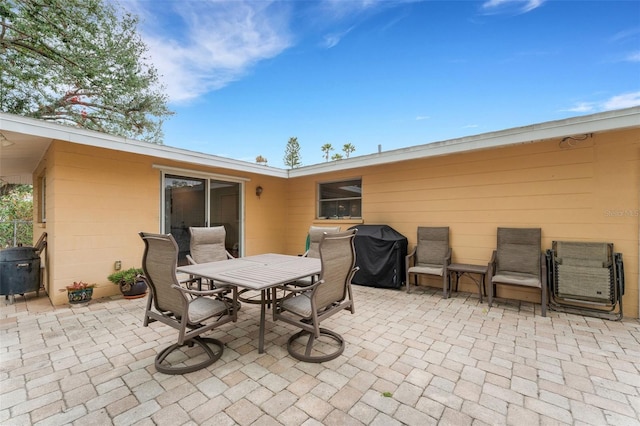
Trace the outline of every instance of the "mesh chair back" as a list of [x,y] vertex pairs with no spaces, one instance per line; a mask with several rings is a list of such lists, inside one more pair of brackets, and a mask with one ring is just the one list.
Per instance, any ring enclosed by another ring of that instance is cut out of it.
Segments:
[[541,269],[540,259],[541,257],[541,228],[497,228],[496,274],[504,271],[528,274],[539,277]]
[[449,227],[418,227],[418,236],[416,255],[416,266],[431,265],[442,265],[449,249]]
[[140,235],[145,244],[145,248],[142,261],[142,267],[148,283],[151,290],[156,310],[160,312],[172,312],[177,315],[186,311],[187,305],[187,301],[184,295],[178,290],[171,287],[179,284],[176,274],[179,247],[172,235],[168,235],[145,233],[141,232]]
[[571,266],[581,266],[601,268],[613,265],[613,243],[587,242],[573,242],[553,241],[552,248],[555,253],[555,257],[558,263]]
[[347,297],[348,287],[353,276],[353,270],[355,266],[355,253],[354,240],[356,229],[340,233],[326,234],[321,241],[319,249],[322,268],[320,278],[325,282],[319,285],[314,296],[316,301],[316,309],[321,310],[325,307],[337,302],[340,302]]
[[225,245],[226,233],[224,226],[217,226],[215,227],[190,227],[190,255],[196,263],[203,263],[223,260],[227,260],[227,253]]
[[316,258],[320,258],[319,246],[322,239],[324,233],[331,234],[340,232],[341,226],[333,227],[327,227],[311,226],[309,230],[309,248],[307,252],[307,257]]

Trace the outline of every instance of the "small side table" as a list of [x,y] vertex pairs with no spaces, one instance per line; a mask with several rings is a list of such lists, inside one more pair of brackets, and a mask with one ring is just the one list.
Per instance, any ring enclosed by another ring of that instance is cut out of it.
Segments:
[[[475,282],[479,289],[479,297],[481,304],[483,300],[483,292],[486,297],[485,279],[488,269],[488,265],[481,265],[467,264],[453,263],[447,266],[448,281],[447,298],[452,289],[451,281],[452,275],[455,275],[455,291],[457,291],[460,277],[465,274],[473,281]],[[478,275],[477,278],[472,275],[474,274]]]

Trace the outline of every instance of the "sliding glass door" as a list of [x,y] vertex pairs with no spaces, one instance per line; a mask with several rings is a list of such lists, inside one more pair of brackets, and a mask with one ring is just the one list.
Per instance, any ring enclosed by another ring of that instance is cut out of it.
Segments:
[[239,242],[240,228],[240,183],[222,181],[213,179],[209,181],[210,186],[209,207],[210,226],[224,226],[226,231],[226,240],[225,245],[227,250],[235,257],[239,257],[240,240]]
[[164,190],[163,199],[163,232],[172,234],[178,243],[179,249],[179,264],[186,264],[186,256],[189,252],[190,237],[189,232],[189,227],[224,226],[226,231],[226,249],[235,256],[240,256],[241,213],[241,183],[217,179],[183,176],[171,174],[163,174],[163,186]]

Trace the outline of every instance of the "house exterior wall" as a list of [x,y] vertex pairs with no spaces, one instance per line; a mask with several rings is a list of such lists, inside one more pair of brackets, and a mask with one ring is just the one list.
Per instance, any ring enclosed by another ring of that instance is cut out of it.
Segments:
[[[626,291],[623,300],[626,317],[638,317],[638,216],[640,177],[640,134],[637,129],[596,134],[582,141],[550,140],[495,149],[448,155],[289,179],[287,195],[289,233],[286,251],[299,252],[309,226],[342,224],[344,229],[358,222],[315,220],[316,188],[319,182],[362,177],[362,217],[365,224],[387,224],[408,237],[410,249],[415,245],[417,226],[449,226],[454,262],[487,264],[496,245],[496,227],[538,227],[542,229],[542,250],[549,249],[553,240],[592,241],[614,242],[615,251],[623,253],[626,281]],[[498,286],[498,296],[540,302],[540,291]],[[463,280],[461,290],[478,291],[474,283]],[[441,280],[425,278],[422,284],[440,286]]]
[[[139,231],[160,232],[160,198],[161,170],[154,166],[155,162],[152,157],[58,141],[53,141],[34,175],[34,183],[39,175],[46,174],[47,182],[46,224],[35,221],[36,239],[43,231],[48,233],[48,295],[55,305],[67,303],[65,286],[79,280],[97,284],[93,297],[101,297],[119,294],[118,288],[107,280],[107,276],[114,272],[114,263],[118,260],[122,262],[122,268],[141,267],[143,244],[138,235]],[[217,173],[246,179],[246,199],[244,203],[246,223],[245,229],[246,255],[268,251],[283,252],[284,216],[286,210],[284,204],[285,179],[243,173],[239,175],[228,169],[206,169],[175,162],[163,162],[163,166],[175,167],[209,173]],[[255,195],[255,188],[259,183],[265,188],[259,200]],[[37,196],[35,212],[39,207]]]
[[[140,266],[143,247],[138,231],[160,231],[160,166],[238,177],[243,179],[244,255],[268,252],[299,254],[304,251],[309,225],[340,225],[345,229],[356,224],[387,224],[408,237],[410,247],[415,246],[417,226],[449,226],[454,262],[486,264],[496,246],[496,227],[541,227],[543,251],[555,240],[602,241],[614,242],[616,251],[623,253],[626,272],[625,317],[638,317],[638,275],[639,243],[638,210],[640,206],[640,133],[635,129],[599,133],[583,141],[549,140],[512,146],[398,162],[286,179],[258,174],[157,159],[153,157],[59,141],[53,142],[34,174],[34,183],[41,174],[47,177],[46,224],[36,223],[33,236],[48,232],[48,293],[54,304],[66,304],[65,286],[79,280],[96,283],[95,297],[114,295],[119,290],[105,278],[113,272],[114,262],[120,259],[123,268]],[[362,220],[316,220],[317,186],[320,182],[351,179],[362,177]],[[539,292],[498,287],[498,296],[539,302]],[[477,291],[474,283],[462,280],[461,291]],[[421,284],[440,287],[440,281],[425,277]],[[265,189],[259,198],[254,193],[258,184]],[[36,189],[36,212],[40,208]]]

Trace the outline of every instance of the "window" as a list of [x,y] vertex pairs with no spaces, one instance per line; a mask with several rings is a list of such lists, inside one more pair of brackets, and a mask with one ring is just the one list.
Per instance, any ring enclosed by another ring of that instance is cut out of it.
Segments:
[[324,183],[320,183],[318,192],[319,196],[318,209],[318,218],[323,219],[350,218],[361,218],[361,203],[362,191],[361,178],[348,180]]

